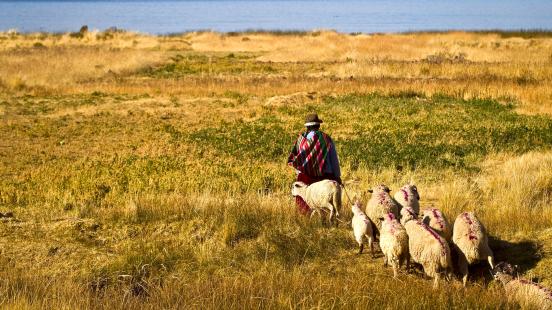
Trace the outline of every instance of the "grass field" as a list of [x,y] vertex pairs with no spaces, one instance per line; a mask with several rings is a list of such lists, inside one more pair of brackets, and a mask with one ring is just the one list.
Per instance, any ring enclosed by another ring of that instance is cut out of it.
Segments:
[[326,228],[297,215],[290,191],[295,175],[284,163],[307,113],[315,110],[325,121],[322,128],[335,140],[350,195],[367,202],[369,186],[383,182],[395,190],[413,179],[420,190],[422,207],[441,208],[451,223],[462,210],[475,210],[489,231],[496,258],[520,265],[524,275],[552,288],[552,37],[546,32],[419,33],[375,35],[310,32],[271,33],[253,32],[222,34],[205,32],[156,37],[123,32],[88,32],[80,34],[0,34],[0,308],[82,308],[369,308],[520,308],[507,300],[501,286],[491,281],[485,268],[475,267],[470,285],[465,289],[455,280],[433,291],[430,281],[415,271],[393,280],[392,271],[382,267],[382,259],[357,254],[350,227]]

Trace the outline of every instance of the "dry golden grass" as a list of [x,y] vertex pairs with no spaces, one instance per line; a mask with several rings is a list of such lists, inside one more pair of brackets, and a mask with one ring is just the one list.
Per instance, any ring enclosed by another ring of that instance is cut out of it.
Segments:
[[[192,97],[221,94],[228,90],[265,97],[303,91],[316,91],[341,93],[358,92],[379,92],[385,94],[412,91],[429,96],[439,93],[460,98],[492,98],[500,100],[513,100],[519,103],[518,111],[526,113],[552,113],[552,90],[550,77],[552,70],[552,38],[546,36],[533,38],[510,37],[493,34],[457,32],[430,34],[349,35],[324,31],[311,33],[280,35],[265,33],[246,33],[231,35],[207,32],[182,34],[168,37],[154,37],[130,33],[86,33],[83,38],[75,38],[68,35],[33,34],[29,35],[0,34],[0,85],[12,90],[72,93],[99,91],[114,93],[145,93],[184,94]],[[188,51],[223,53],[253,53],[255,61],[294,64],[298,66],[259,78],[251,75],[214,74],[185,76],[174,79],[155,80],[133,75],[134,71],[154,66],[174,55]]]
[[452,223],[457,213],[474,209],[488,229],[497,259],[519,264],[525,274],[552,288],[552,152],[551,38],[506,38],[498,34],[462,33],[379,35],[351,35],[323,32],[289,34],[254,33],[220,34],[207,32],[158,37],[129,33],[84,33],[81,38],[67,34],[0,34],[0,213],[14,216],[0,216],[0,308],[72,309],[245,308],[459,308],[516,309],[519,305],[508,303],[501,287],[488,279],[488,270],[475,267],[469,288],[461,289],[459,281],[446,282],[437,291],[417,270],[393,280],[391,271],[381,267],[381,259],[356,254],[349,227],[326,228],[297,216],[288,190],[294,175],[283,163],[306,112],[316,110],[327,120],[324,127],[336,141],[350,196],[368,200],[366,189],[376,183],[386,183],[394,190],[413,179],[420,189],[423,207],[439,207]]

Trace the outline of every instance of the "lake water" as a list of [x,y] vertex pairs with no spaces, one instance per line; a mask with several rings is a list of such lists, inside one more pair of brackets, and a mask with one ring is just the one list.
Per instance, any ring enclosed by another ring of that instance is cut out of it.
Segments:
[[235,31],[256,29],[273,30],[297,30],[332,29],[342,32],[395,32],[421,30],[476,29],[552,29],[552,0],[534,0],[522,1],[500,0],[415,0],[411,1],[351,0],[332,1],[312,0],[279,0],[197,0],[193,1],[179,0],[144,1],[56,1],[44,0],[6,1],[0,0],[0,31],[15,29],[24,32],[45,31],[56,32],[77,31],[81,25],[88,25],[90,29],[105,29],[113,26],[124,29],[150,33],[160,34],[198,30]]

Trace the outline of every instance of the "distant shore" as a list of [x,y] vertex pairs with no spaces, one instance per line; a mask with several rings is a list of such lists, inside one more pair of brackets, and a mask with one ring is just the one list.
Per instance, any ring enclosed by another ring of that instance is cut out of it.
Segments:
[[[343,32],[332,29],[292,30],[266,29],[248,29],[240,31],[219,31],[208,29],[201,29],[177,32],[161,33],[148,33],[126,29],[119,28],[114,26],[104,29],[91,29],[91,31],[102,32],[124,32],[137,33],[150,36],[180,36],[193,33],[216,33],[231,36],[250,34],[266,34],[280,36],[298,36],[311,35],[323,32],[333,32],[346,35],[377,35],[424,34],[435,34],[458,33],[458,32],[480,34],[499,34],[502,38],[514,37],[529,38],[552,37],[552,29],[543,29],[539,28],[529,29],[468,29],[464,30],[460,29],[444,29],[412,30],[393,32]],[[61,35],[69,33],[77,33],[78,29],[74,31],[55,32],[41,31],[19,31],[15,28],[0,31],[0,33],[16,33],[24,35],[35,34]],[[88,27],[86,24],[81,27]]]

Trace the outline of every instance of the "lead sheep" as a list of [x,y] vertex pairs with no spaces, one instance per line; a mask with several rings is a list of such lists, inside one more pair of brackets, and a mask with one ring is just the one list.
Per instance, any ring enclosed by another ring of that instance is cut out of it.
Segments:
[[503,262],[496,265],[492,272],[494,278],[502,283],[509,299],[518,302],[522,309],[531,308],[537,309],[552,310],[552,291],[549,289],[537,283],[518,277],[515,269],[510,264]]
[[371,256],[374,257],[374,248],[373,244],[374,238],[371,221],[361,209],[360,207],[360,203],[356,202],[352,207],[353,218],[351,223],[355,239],[359,245],[359,254],[363,253],[364,245],[364,239],[368,240]]
[[381,229],[381,220],[386,214],[392,212],[397,218],[399,213],[399,206],[390,195],[390,190],[385,184],[381,184],[368,191],[373,194],[367,204],[365,213],[370,219],[374,225],[375,234],[379,234],[379,230]]
[[466,285],[468,274],[468,266],[482,260],[487,260],[492,270],[493,268],[493,253],[488,244],[488,236],[485,228],[473,212],[462,212],[455,220],[453,230],[453,243],[458,256],[458,268],[463,278],[463,284]]
[[388,213],[382,220],[382,227],[380,231],[380,247],[384,255],[384,266],[391,264],[395,278],[398,274],[398,269],[402,267],[405,262],[407,271],[409,267],[409,240],[406,229],[401,225],[393,213]]
[[403,208],[409,207],[413,209],[416,214],[419,214],[420,209],[419,204],[420,197],[416,186],[412,184],[405,185],[396,192],[394,196],[395,201]]
[[423,210],[421,218],[422,222],[430,227],[449,242],[451,241],[452,237],[452,230],[450,225],[448,221],[444,215],[440,210],[435,208],[430,208],[432,209],[427,209]]
[[419,220],[409,220],[404,226],[407,232],[409,240],[409,250],[411,258],[414,262],[421,264],[426,275],[430,277],[434,278],[434,289],[438,286],[439,281],[441,277],[441,273],[445,273],[448,278],[452,272],[452,262],[450,249],[445,239],[428,226]]
[[327,211],[329,212],[329,222],[331,226],[335,220],[335,224],[337,225],[337,219],[341,210],[341,187],[336,181],[328,180],[321,180],[323,181],[316,182],[310,185],[307,185],[303,182],[294,182],[292,188],[292,196],[300,196],[313,210],[311,217],[313,216],[315,212],[319,212],[321,215]]

